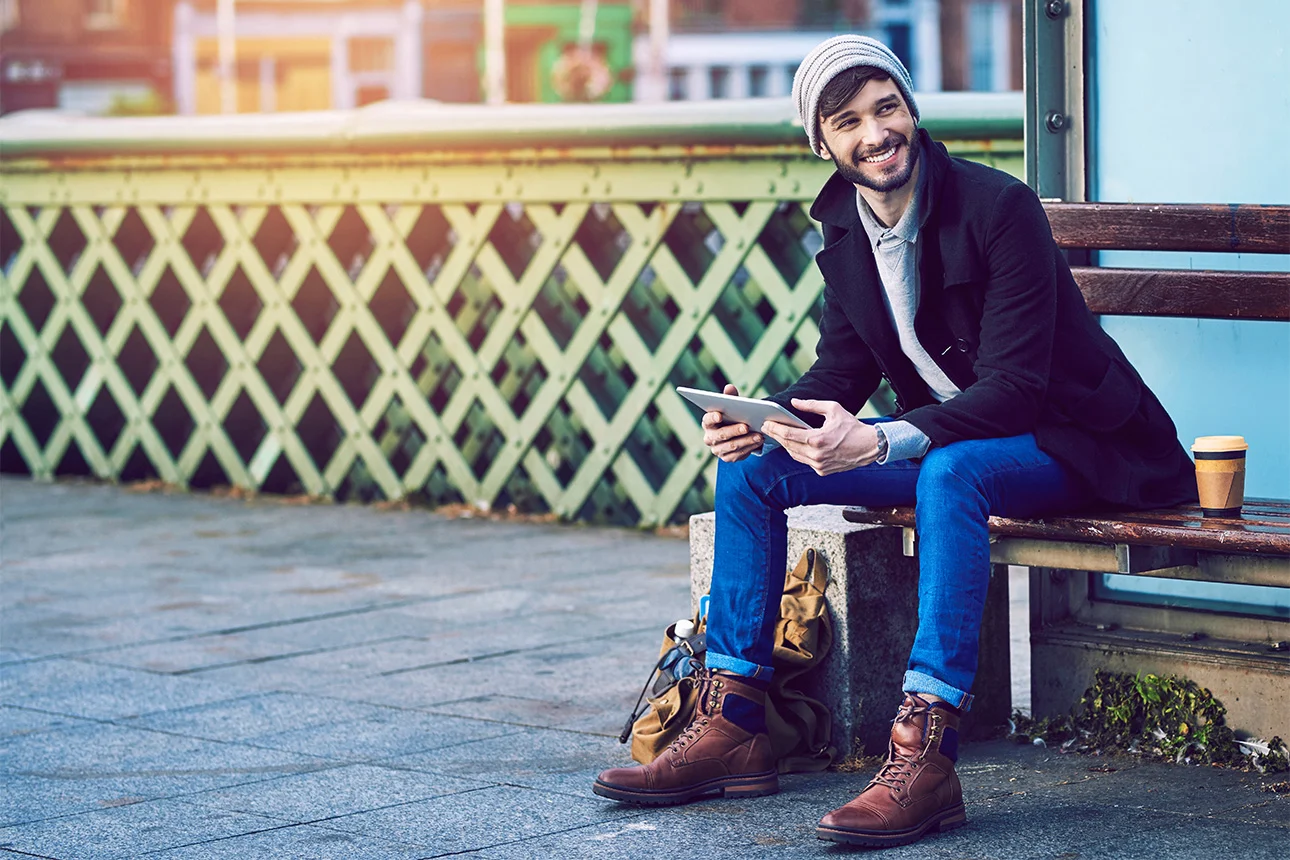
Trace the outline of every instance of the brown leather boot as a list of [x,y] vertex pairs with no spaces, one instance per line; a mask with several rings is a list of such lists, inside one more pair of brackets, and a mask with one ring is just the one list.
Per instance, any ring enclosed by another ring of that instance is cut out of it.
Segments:
[[966,823],[961,787],[951,756],[956,754],[960,716],[957,711],[938,703],[934,706],[911,692],[906,697],[893,724],[888,761],[858,797],[822,818],[817,830],[818,839],[874,847],[899,845],[917,841],[930,830],[948,830]]
[[722,711],[729,696],[735,695],[764,706],[766,694],[736,676],[701,669],[697,680],[699,697],[694,719],[669,747],[649,765],[605,770],[592,785],[594,793],[617,801],[649,805],[668,805],[681,803],[710,792],[719,791],[725,796],[757,797],[778,792],[778,770],[767,733],[749,733],[724,717]]

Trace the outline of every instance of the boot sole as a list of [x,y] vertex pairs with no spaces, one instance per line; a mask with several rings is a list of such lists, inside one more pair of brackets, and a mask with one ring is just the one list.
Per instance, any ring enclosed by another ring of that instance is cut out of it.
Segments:
[[779,791],[778,771],[770,771],[766,773],[717,778],[684,789],[671,791],[636,789],[631,789],[596,781],[591,789],[597,795],[621,802],[642,805],[660,806],[681,804],[699,796],[718,791],[726,798],[743,797],[757,797],[775,794]]
[[904,831],[865,831],[821,826],[817,828],[817,838],[826,841],[870,847],[884,847],[908,844],[919,840],[930,831],[936,830],[942,832],[954,829],[967,823],[964,805],[960,805],[944,811],[915,827]]

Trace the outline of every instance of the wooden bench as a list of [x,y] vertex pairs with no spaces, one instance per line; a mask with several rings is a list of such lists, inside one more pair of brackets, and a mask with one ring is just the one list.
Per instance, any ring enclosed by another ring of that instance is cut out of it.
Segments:
[[[1239,519],[1204,518],[1197,507],[1032,520],[991,517],[992,563],[1031,567],[1032,706],[1036,714],[1062,713],[1077,700],[1094,665],[1154,672],[1179,667],[1227,701],[1235,723],[1285,735],[1290,726],[1290,629],[1286,619],[1224,621],[1178,610],[1098,606],[1097,572],[1290,588],[1290,500],[1249,499]],[[1290,253],[1290,207],[1050,203],[1045,206],[1057,242],[1072,258],[1072,271],[1092,311],[1103,314],[1290,321],[1290,273],[1100,268],[1086,264],[1088,252],[1103,250]],[[905,555],[916,555],[913,508],[846,508],[846,521],[903,528]],[[1250,684],[1230,684],[1233,675],[1248,679],[1251,673],[1269,679],[1256,684],[1263,696],[1249,696]]]
[[[1250,499],[1240,519],[1204,519],[1196,508],[1032,520],[992,518],[994,571],[986,599],[974,707],[963,727],[969,735],[988,732],[1006,722],[1012,703],[1008,565],[1029,566],[1031,707],[1039,715],[1063,713],[1078,701],[1096,669],[1182,674],[1211,689],[1228,706],[1231,725],[1258,735],[1290,737],[1290,645],[1290,620],[1133,604],[1098,598],[1102,573],[1290,588],[1290,501]],[[805,684],[833,712],[834,740],[843,751],[883,753],[916,625],[917,577],[913,508],[872,509],[817,506],[789,511],[789,562],[810,546],[822,553],[832,575],[827,594],[834,623],[835,646]],[[1290,254],[1290,207],[1046,203],[1057,243],[1070,255],[1074,275],[1094,313],[1290,321],[1290,274],[1101,268],[1091,265],[1090,253],[1102,250],[1204,251]],[[708,591],[715,534],[713,514],[691,517],[691,600]]]

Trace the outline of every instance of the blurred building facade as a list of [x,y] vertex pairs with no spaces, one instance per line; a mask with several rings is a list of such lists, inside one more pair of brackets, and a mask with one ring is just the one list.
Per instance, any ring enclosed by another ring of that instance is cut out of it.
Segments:
[[[788,95],[799,60],[818,42],[836,33],[855,32],[871,35],[889,45],[909,69],[919,91],[960,90],[987,91],[1021,90],[1023,82],[1021,0],[778,0],[775,4],[750,0],[673,0],[665,60],[665,97],[672,101]],[[649,68],[649,36],[640,35],[635,44],[636,69]],[[649,99],[649,88],[637,87],[636,99]]]
[[[417,0],[370,0],[360,3],[254,2],[236,3],[234,50],[235,103],[238,112],[262,112],[343,109],[391,98],[406,99],[421,96],[424,9]],[[216,0],[182,0],[174,4],[173,58],[175,103],[178,114],[217,114],[222,110],[219,56],[219,26]]]
[[151,113],[167,111],[171,86],[170,39],[172,0],[0,0],[0,113],[37,108],[58,108],[94,114],[117,113]]
[[[449,102],[473,102],[482,99],[484,9],[480,0],[239,0],[236,13],[237,103],[238,111],[344,109],[387,99],[429,98]],[[507,100],[518,102],[551,102],[563,100],[552,74],[566,48],[578,40],[582,8],[580,1],[508,0],[504,8]],[[175,102],[179,113],[190,114],[220,111],[217,0],[178,0],[174,13]],[[609,86],[598,96],[609,101],[630,100],[632,8],[629,2],[597,2],[592,10],[591,47],[610,73]]]
[[[669,0],[662,80],[651,88],[642,77],[655,68],[649,54],[652,1],[505,0],[506,100],[514,102],[602,101],[715,99],[787,95],[798,62],[818,41],[838,32],[864,32],[883,40],[908,64],[919,91],[1021,89],[1021,0]],[[387,99],[429,98],[449,102],[477,102],[484,96],[484,0],[235,0],[231,102],[239,112],[345,109]],[[0,112],[34,108],[59,108],[90,113],[218,113],[224,108],[220,65],[218,0],[0,0]]]

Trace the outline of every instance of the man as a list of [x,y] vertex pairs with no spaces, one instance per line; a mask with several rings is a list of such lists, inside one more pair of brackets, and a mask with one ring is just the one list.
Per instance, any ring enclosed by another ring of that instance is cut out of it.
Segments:
[[[719,456],[715,548],[703,693],[695,721],[672,748],[649,766],[608,770],[597,779],[595,793],[632,803],[677,803],[719,788],[726,796],[774,793],[778,785],[764,725],[764,705],[786,556],[786,508],[806,504],[915,505],[920,544],[919,621],[885,765],[856,799],[823,817],[817,832],[822,839],[872,846],[903,844],[966,822],[956,767],[959,718],[971,705],[981,617],[990,573],[987,516],[1044,516],[1092,505],[1146,508],[1195,500],[1192,468],[1166,412],[1085,306],[1033,191],[1004,173],[950,156],[921,129],[908,71],[886,47],[867,37],[839,36],[822,43],[804,60],[794,79],[794,96],[811,148],[837,168],[814,203],[811,215],[823,225],[825,247],[816,258],[826,284],[817,360],[799,381],[773,398],[817,427],[808,431],[770,422],[756,429],[708,413],[703,420],[705,443]],[[870,422],[854,417],[885,376],[897,398],[895,416]]]

